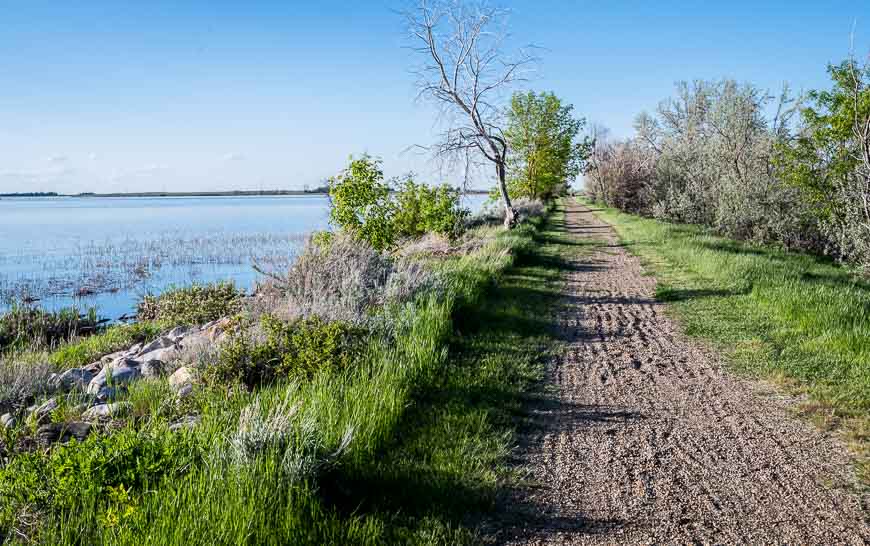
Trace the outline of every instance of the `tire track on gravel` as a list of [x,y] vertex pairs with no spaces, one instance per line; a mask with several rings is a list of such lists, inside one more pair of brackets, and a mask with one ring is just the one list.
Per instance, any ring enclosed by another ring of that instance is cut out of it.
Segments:
[[509,544],[632,544],[639,543],[870,544],[870,533],[863,499],[853,492],[855,483],[846,453],[832,438],[789,415],[782,401],[763,397],[749,383],[726,373],[702,347],[684,337],[654,299],[655,279],[644,276],[639,261],[619,246],[612,230],[583,205],[569,203],[565,227],[572,237],[601,241],[593,253],[570,263],[563,307],[559,312],[560,333],[570,345],[562,358],[548,367],[547,393],[529,407],[530,425],[522,432],[517,457],[531,484],[505,498],[498,531],[491,536],[495,542]]

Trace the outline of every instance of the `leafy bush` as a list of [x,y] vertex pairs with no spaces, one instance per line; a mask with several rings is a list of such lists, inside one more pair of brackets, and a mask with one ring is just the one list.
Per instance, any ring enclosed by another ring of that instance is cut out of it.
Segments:
[[222,347],[216,361],[205,370],[206,381],[213,384],[239,382],[251,389],[281,378],[309,378],[322,369],[348,369],[363,355],[365,330],[344,322],[326,322],[317,317],[285,322],[266,314],[261,320],[258,328],[240,332]]
[[90,309],[86,314],[81,314],[78,309],[72,307],[50,312],[34,306],[14,304],[6,313],[0,314],[0,351],[24,348],[51,348],[62,342],[67,341],[77,336],[89,335],[97,332],[103,321],[99,320],[95,309]]
[[870,63],[860,67],[853,58],[835,66],[829,66],[828,70],[833,82],[832,90],[811,92],[809,98],[814,104],[801,110],[802,126],[798,136],[780,147],[779,166],[786,181],[800,190],[837,256],[848,259],[870,270],[870,128]]
[[383,250],[392,246],[395,240],[395,235],[393,223],[394,205],[390,197],[390,188],[383,180],[382,161],[366,155],[358,159],[351,159],[349,167],[329,182],[329,193],[331,202],[330,221],[333,225],[348,232],[365,241],[377,250]]
[[394,248],[398,238],[416,238],[428,233],[437,233],[452,237],[458,235],[463,227],[468,211],[460,206],[460,191],[445,184],[435,187],[418,184],[409,176],[398,187],[395,195],[391,195],[390,187],[383,179],[381,161],[364,155],[361,159],[352,159],[348,168],[330,182],[331,213],[330,220],[333,225],[364,241],[376,250],[381,251]]
[[404,237],[417,238],[429,233],[434,233],[455,238],[460,232],[470,211],[459,206],[461,194],[460,190],[445,184],[435,187],[417,184],[409,176],[400,186],[397,192],[393,222],[395,235]]
[[147,295],[138,303],[137,316],[139,320],[157,320],[177,325],[183,324],[190,325],[202,324],[235,314],[240,310],[243,294],[232,282],[220,282],[204,285],[197,284],[179,288],[170,288],[158,296]]

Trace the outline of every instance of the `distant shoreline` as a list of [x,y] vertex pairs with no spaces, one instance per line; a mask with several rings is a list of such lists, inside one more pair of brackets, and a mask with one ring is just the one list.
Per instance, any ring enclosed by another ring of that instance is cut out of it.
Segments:
[[[226,191],[196,192],[140,192],[118,193],[96,193],[90,192],[75,194],[61,194],[53,192],[15,193],[0,193],[0,198],[57,197],[102,198],[130,198],[145,197],[149,198],[168,197],[243,197],[324,195],[328,195],[328,188],[318,188],[311,190],[248,190]],[[465,195],[485,195],[490,192],[484,190],[467,190]]]

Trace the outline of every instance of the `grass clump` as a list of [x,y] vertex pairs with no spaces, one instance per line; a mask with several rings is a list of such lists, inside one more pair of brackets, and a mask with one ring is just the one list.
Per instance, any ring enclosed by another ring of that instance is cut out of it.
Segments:
[[6,312],[0,315],[0,352],[36,348],[51,348],[76,337],[90,335],[97,332],[103,322],[97,316],[96,310],[92,308],[83,314],[75,307],[61,309],[57,311],[47,311],[41,308],[29,305],[15,304]]
[[234,283],[224,281],[205,285],[197,284],[189,286],[169,289],[157,296],[151,295],[144,296],[137,306],[137,318],[141,321],[159,321],[181,325],[193,325],[202,324],[235,314],[240,310],[244,293],[237,288]]

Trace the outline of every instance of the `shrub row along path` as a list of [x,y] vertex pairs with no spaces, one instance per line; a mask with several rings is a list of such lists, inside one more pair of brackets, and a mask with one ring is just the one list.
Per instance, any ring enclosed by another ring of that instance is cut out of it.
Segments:
[[544,394],[531,405],[528,424],[521,433],[518,465],[528,473],[527,486],[508,495],[496,542],[512,544],[754,543],[863,544],[870,541],[870,531],[845,450],[833,438],[787,412],[790,400],[759,384],[742,380],[725,371],[717,358],[699,344],[684,337],[654,298],[655,279],[644,275],[639,261],[620,246],[614,232],[582,204],[569,203],[565,226],[575,245],[588,245],[590,252],[578,254],[566,267],[565,304],[558,312],[561,332],[569,347],[563,358],[549,366]]

